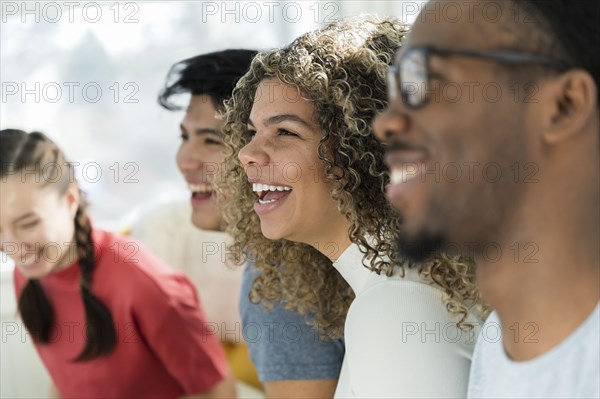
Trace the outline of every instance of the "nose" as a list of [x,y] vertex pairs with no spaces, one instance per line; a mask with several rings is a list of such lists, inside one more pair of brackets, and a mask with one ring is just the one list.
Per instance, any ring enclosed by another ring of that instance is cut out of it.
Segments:
[[373,132],[376,138],[382,143],[386,143],[396,137],[406,133],[409,128],[409,120],[408,115],[399,108],[391,105],[382,113],[377,116],[373,122]]
[[246,168],[249,166],[256,166],[260,167],[263,166],[268,165],[269,160],[269,156],[265,150],[265,143],[258,137],[257,133],[254,138],[249,142],[240,150],[238,154],[238,158],[244,167]]
[[188,172],[194,171],[200,169],[202,165],[202,157],[197,148],[195,148],[190,141],[181,144],[177,152],[176,157],[176,161],[179,168],[183,173]]

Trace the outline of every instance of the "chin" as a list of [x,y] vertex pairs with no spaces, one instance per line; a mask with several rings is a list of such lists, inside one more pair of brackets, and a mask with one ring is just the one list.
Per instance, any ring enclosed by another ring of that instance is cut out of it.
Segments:
[[191,221],[193,225],[197,228],[202,230],[215,231],[219,231],[221,224],[221,219],[215,219],[214,215],[206,215],[203,213],[193,213],[191,217]]
[[424,228],[418,230],[412,229],[405,224],[401,229],[399,238],[394,244],[396,252],[401,259],[406,259],[410,262],[417,263],[422,263],[431,256],[442,251],[447,239],[440,233],[434,232]]
[[279,234],[276,232],[271,231],[267,229],[262,229],[261,227],[261,231],[264,237],[270,240],[278,240],[284,238],[281,234]]
[[20,266],[16,266],[23,276],[29,279],[39,279],[49,274],[54,266],[55,265],[44,263],[42,264],[37,264],[32,267]]
[[264,222],[261,219],[260,227],[261,225],[261,232],[265,238],[269,239],[270,240],[276,240],[283,239],[287,238],[282,229],[278,226],[269,226],[269,224]]

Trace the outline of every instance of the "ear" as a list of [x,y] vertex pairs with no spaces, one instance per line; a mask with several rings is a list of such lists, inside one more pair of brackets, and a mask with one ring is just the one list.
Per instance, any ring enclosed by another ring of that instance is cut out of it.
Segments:
[[75,182],[71,182],[65,194],[66,199],[70,214],[74,218],[79,207],[80,203],[80,193],[79,188]]
[[548,92],[548,101],[544,118],[546,127],[543,133],[543,139],[548,144],[554,144],[573,136],[585,130],[597,109],[597,87],[593,78],[587,71],[576,69],[564,73],[554,80],[543,90]]

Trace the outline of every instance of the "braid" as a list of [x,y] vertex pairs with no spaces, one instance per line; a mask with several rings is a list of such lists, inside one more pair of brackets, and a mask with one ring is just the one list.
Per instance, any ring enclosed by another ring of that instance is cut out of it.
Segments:
[[18,304],[18,310],[25,325],[35,342],[46,343],[50,342],[52,332],[55,318],[54,310],[51,303],[45,294],[43,288],[38,280],[32,279],[27,282],[19,297]]
[[95,265],[95,255],[94,246],[91,233],[91,227],[85,209],[85,203],[81,195],[82,201],[80,206],[77,211],[75,218],[75,236],[78,259],[79,266],[81,270],[81,290],[86,319],[86,343],[83,350],[74,361],[81,361],[88,360],[108,354],[113,350],[116,344],[116,333],[111,315],[109,310],[92,292],[93,273]]

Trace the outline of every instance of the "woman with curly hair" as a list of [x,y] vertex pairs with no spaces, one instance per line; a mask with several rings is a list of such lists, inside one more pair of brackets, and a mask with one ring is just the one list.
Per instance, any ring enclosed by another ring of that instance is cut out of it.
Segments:
[[431,257],[423,264],[407,264],[391,245],[396,240],[400,224],[399,217],[386,200],[384,191],[389,179],[384,163],[384,147],[371,136],[371,122],[386,106],[386,70],[408,29],[398,21],[362,17],[342,21],[303,35],[284,48],[260,53],[252,62],[250,70],[239,82],[228,105],[224,139],[229,151],[225,160],[226,176],[222,185],[228,229],[240,250],[231,252],[235,261],[242,262],[248,258],[260,272],[253,284],[252,299],[267,306],[281,299],[290,308],[308,316],[327,338],[345,336],[346,353],[335,397],[464,397],[466,393],[471,354],[480,310],[480,299],[474,283],[473,264],[467,259],[442,254]]

